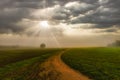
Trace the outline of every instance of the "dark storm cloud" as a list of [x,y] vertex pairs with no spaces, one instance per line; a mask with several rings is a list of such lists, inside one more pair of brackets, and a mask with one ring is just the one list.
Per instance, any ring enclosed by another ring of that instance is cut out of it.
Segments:
[[[112,27],[117,25],[117,27],[120,27],[120,5],[119,7],[120,0],[114,0],[116,1],[110,0],[75,0],[77,1],[73,0],[75,1],[69,1],[69,2],[64,5],[64,9],[68,10],[69,11],[69,15],[67,11],[66,13],[64,12],[64,15],[68,15],[66,16],[62,16],[63,14],[60,14],[62,15],[56,13],[56,15],[52,17],[57,20],[64,20],[68,22],[66,23],[73,24],[77,24],[81,23],[84,24],[82,23],[86,24],[87,23],[94,24],[97,26],[93,26],[90,28],[107,28]],[[67,4],[70,6],[66,7]],[[81,16],[82,15],[84,16]]]
[[105,2],[105,0],[101,0],[96,3],[97,5],[97,7],[92,10],[91,9],[86,12],[88,13],[83,13],[84,16],[80,17],[82,16],[78,16],[76,19],[72,20],[71,21],[72,24],[81,23],[90,23],[98,25],[93,27],[97,28],[104,28],[113,27],[115,25],[119,25],[118,27],[120,27],[120,12],[120,7],[118,3],[120,3],[120,0],[114,0],[116,1],[110,0],[109,0]]
[[[109,1],[106,3],[101,4],[107,7],[115,8],[119,9],[120,7],[119,2],[120,4],[120,0],[114,0],[116,1],[111,0],[107,0]],[[107,4],[107,5],[106,6],[106,4]]]
[[0,1],[1,5],[0,3],[0,7],[5,8],[9,8],[7,7],[12,8],[34,8],[43,7],[41,6],[42,2],[39,0],[33,0],[35,1],[31,0],[3,0],[5,1]]
[[[109,28],[115,26],[118,28],[120,27],[120,5],[119,7],[120,0],[5,0],[0,0],[0,33],[7,33],[11,32],[15,33],[19,33],[23,32],[26,28],[25,26],[16,25],[16,23],[20,22],[21,20],[25,18],[27,19],[31,19],[30,15],[32,14],[30,13],[36,10],[50,7],[54,7],[55,5],[59,5],[60,7],[54,10],[53,11],[54,15],[51,16],[52,19],[50,20],[57,21],[57,23],[59,23],[63,22],[71,24],[84,24],[88,23],[97,25],[90,28]],[[45,1],[46,1],[46,4],[44,6]],[[38,18],[33,18],[36,19]],[[40,17],[39,15],[38,17]],[[48,13],[49,15],[49,12]]]
[[[64,11],[64,15],[68,15],[67,16],[63,16],[56,13],[56,15],[58,16],[53,16],[53,18],[55,17],[56,20],[63,20],[68,21],[65,23],[73,24],[77,24],[81,23],[84,24],[82,23],[86,24],[87,23],[94,24],[97,26],[91,26],[91,28],[107,28],[112,27],[116,25],[118,26],[116,27],[120,27],[119,24],[120,26],[120,5],[119,7],[120,0],[112,1],[114,0],[75,0],[77,1],[73,0],[75,1],[70,1],[64,5],[64,9],[68,10],[69,11],[69,15],[67,11],[66,14]],[[65,6],[68,5],[67,7]],[[81,16],[82,15],[84,16]]]
[[1,0],[0,3],[0,33],[20,33],[24,32],[24,31],[26,28],[26,26],[21,26],[16,24],[21,21],[23,20],[21,19],[28,18],[29,18],[29,15],[32,9],[30,8],[34,8],[33,9],[38,7],[38,0],[34,0],[35,2],[28,0],[3,0],[3,1]]
[[16,23],[22,20],[22,19],[27,17],[29,10],[28,9],[16,8],[10,8],[12,9],[7,8],[6,9],[0,10],[1,11],[0,14],[0,33],[8,33],[12,32],[19,33],[23,31],[24,31],[25,27],[17,25]]
[[48,4],[44,5],[42,4],[44,4],[44,0],[0,0],[0,33],[12,33],[10,32],[15,33],[20,33],[24,31],[26,29],[25,26],[20,26],[15,24],[19,22],[23,19],[26,18],[30,19],[29,18],[29,14],[30,15],[32,10],[34,9],[38,10],[37,9],[47,8],[45,7],[53,6],[54,4],[58,4],[53,0],[49,0],[45,2]]
[[[90,1],[84,0],[86,1],[75,0],[73,1],[68,1],[66,4],[65,2],[63,7],[61,4],[59,9],[58,7],[56,12],[56,10],[54,11],[55,13],[56,14],[51,17],[56,20],[57,20],[61,21],[60,22],[64,20],[67,24],[68,23],[75,24],[73,22],[76,20],[73,21],[72,23],[71,18],[76,17],[78,18],[79,15],[82,14],[86,13],[91,10],[94,10],[97,6],[98,8],[97,2],[96,4],[92,4],[88,3]],[[80,23],[81,22],[74,22],[76,23]]]
[[[63,5],[70,1],[74,1],[72,0],[62,0],[64,1],[58,0],[3,0],[5,1],[0,1],[0,6],[1,8],[6,7],[13,7],[14,8],[15,7],[20,8],[24,7],[25,8],[38,8],[36,9],[40,8],[44,8],[44,6],[46,7],[50,7],[57,4]],[[43,6],[44,2],[46,2],[46,4],[44,5]]]
[[[24,31],[26,28],[26,26],[22,26],[18,25],[15,24],[19,22],[23,20],[22,19],[26,18],[27,19],[31,19],[31,15],[30,17],[31,12],[32,10],[32,12],[38,9],[41,9],[53,6],[59,4],[57,5],[62,4],[60,5],[67,3],[67,0],[66,1],[54,0],[46,0],[46,4],[44,6],[45,0],[3,0],[3,1],[1,0],[0,3],[0,33],[20,33],[24,32]],[[67,15],[63,13],[66,13],[61,9],[60,11],[59,9],[59,14],[54,15],[52,18],[56,20],[60,20],[65,18],[66,17],[67,19]],[[38,17],[40,17],[39,15]],[[37,21],[37,18],[36,19]]]

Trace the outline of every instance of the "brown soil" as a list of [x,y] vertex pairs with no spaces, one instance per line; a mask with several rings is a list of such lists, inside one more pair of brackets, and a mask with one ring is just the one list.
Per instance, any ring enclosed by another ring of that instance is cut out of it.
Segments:
[[61,57],[61,54],[65,52],[64,51],[62,52],[61,53],[51,57],[52,58],[50,58],[45,62],[41,65],[40,66],[40,70],[39,77],[40,75],[40,80],[91,80],[89,78],[76,71],[72,69],[63,62],[60,57]]

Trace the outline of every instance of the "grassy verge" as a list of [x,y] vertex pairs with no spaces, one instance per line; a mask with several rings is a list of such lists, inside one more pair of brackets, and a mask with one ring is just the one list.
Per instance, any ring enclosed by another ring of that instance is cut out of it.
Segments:
[[72,49],[63,54],[62,57],[63,61],[70,66],[75,69],[79,71],[88,76],[94,80],[120,80],[120,48],[86,48],[82,49]]
[[[39,65],[43,62],[49,57],[55,54],[60,51],[62,50],[58,49],[52,49],[44,50],[40,50],[36,49],[38,50],[7,50],[1,51],[3,55],[0,56],[0,61],[2,62],[2,66],[0,68],[0,80],[39,80],[39,69],[40,69]],[[6,60],[7,59],[9,60]]]

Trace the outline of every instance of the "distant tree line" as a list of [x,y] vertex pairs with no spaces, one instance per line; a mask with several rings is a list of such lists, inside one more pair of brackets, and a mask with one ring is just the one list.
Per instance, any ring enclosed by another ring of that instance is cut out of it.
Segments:
[[0,48],[18,48],[20,46],[16,45],[0,45]]
[[110,47],[113,47],[111,46],[116,47],[120,47],[120,40],[117,40],[111,44],[107,45]]

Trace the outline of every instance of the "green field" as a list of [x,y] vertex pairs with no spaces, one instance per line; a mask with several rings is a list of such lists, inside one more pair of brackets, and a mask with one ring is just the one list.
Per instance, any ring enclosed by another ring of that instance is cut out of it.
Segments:
[[[120,80],[120,48],[79,48],[77,49],[70,49],[65,52],[61,57],[64,62],[70,66],[70,67],[79,71],[93,80]],[[49,57],[61,52],[62,51],[66,49],[13,49],[1,49],[0,52],[0,80],[37,80],[41,79],[39,75],[40,69],[40,64],[42,64],[45,60],[49,58]]]
[[77,70],[91,78],[93,80],[120,80],[120,48],[82,48],[80,49],[71,49],[62,55],[62,57],[63,61],[71,67]]
[[11,50],[13,49],[8,50],[4,49],[5,50],[0,50],[0,80],[38,80],[39,69],[39,65],[43,62],[49,57],[61,51],[63,49],[41,49],[43,50],[37,49],[21,49]]

